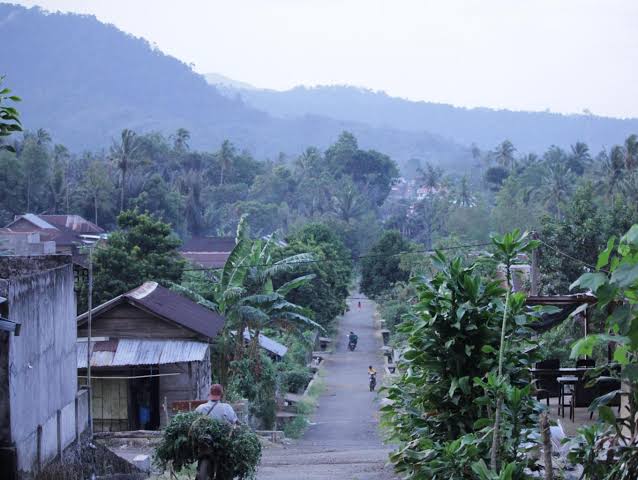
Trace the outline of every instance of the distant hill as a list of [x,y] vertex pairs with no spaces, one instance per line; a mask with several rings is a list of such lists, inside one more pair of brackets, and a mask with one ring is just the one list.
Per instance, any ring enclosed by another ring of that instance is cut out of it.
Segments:
[[309,146],[328,147],[345,128],[358,137],[361,148],[374,148],[392,156],[400,163],[414,156],[448,165],[467,165],[470,160],[468,148],[423,131],[402,131],[396,128],[372,127],[363,122],[355,122],[305,114],[292,118],[276,118],[227,95],[223,95],[182,62],[155,49],[144,40],[126,34],[111,25],[105,25],[92,16],[53,13],[0,3],[0,36],[3,40],[0,74],[6,74],[5,84],[24,99],[19,108],[27,129],[46,128],[55,140],[75,150],[107,147],[123,128],[132,128],[140,132],[159,131],[167,135],[182,127],[191,131],[193,148],[217,149],[225,137],[260,158],[274,158],[281,152],[294,156]]
[[276,116],[285,117],[307,114],[321,115],[347,121],[363,122],[378,127],[386,127],[409,131],[427,131],[466,145],[475,143],[484,149],[490,149],[505,139],[510,139],[520,152],[536,151],[541,152],[553,144],[566,147],[578,141],[584,141],[589,144],[593,151],[622,142],[630,133],[638,133],[638,119],[623,120],[589,115],[565,115],[543,112],[521,112],[483,108],[466,109],[444,104],[411,101],[366,89],[348,86],[321,86],[313,88],[299,87],[286,91],[279,91],[260,89],[236,89],[227,93],[234,98],[239,94],[247,104]]
[[258,88],[247,83],[235,80],[225,76],[218,73],[207,73],[203,76],[209,84],[215,86],[225,88],[239,89],[246,90],[254,90]]

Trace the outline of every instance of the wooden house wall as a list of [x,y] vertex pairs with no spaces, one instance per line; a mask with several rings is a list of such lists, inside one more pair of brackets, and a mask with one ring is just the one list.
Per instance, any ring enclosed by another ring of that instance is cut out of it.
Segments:
[[[195,333],[177,325],[161,319],[143,310],[128,304],[122,304],[102,313],[95,315],[92,320],[92,337],[128,338],[149,339],[194,339],[198,337]],[[85,322],[78,329],[78,337],[87,337],[87,326]]]
[[91,381],[92,387],[92,413],[95,431],[121,431],[128,430],[129,424],[128,414],[129,392],[128,380],[124,379],[102,379],[96,378]]
[[[168,416],[172,417],[174,413],[171,408],[172,402],[187,400],[203,400],[207,399],[211,383],[211,369],[209,351],[203,361],[195,362],[160,365],[160,373],[179,373],[179,375],[164,376],[160,377],[159,394],[162,405],[166,404]],[[166,424],[167,417],[162,407],[161,422],[162,427]]]

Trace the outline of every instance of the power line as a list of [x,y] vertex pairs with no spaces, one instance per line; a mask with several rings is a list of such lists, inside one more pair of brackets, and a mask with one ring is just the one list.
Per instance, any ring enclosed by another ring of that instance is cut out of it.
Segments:
[[[434,253],[437,251],[446,251],[480,247],[492,245],[491,241],[482,243],[468,244],[433,249],[410,251],[403,251],[391,254],[373,254],[354,256],[346,258],[332,258],[312,260],[299,260],[301,261],[287,263],[287,265],[296,265],[338,262],[354,261],[368,258],[387,257],[400,256],[414,254],[421,254]],[[194,268],[187,268],[182,271],[220,271],[224,269],[224,267],[198,267]],[[251,265],[239,265],[235,268],[269,267],[273,264],[253,264]]]
[[538,239],[543,245],[557,253],[565,257],[577,262],[594,270],[597,270],[597,267],[586,262],[582,260],[572,256],[549,244],[543,240],[542,239]]

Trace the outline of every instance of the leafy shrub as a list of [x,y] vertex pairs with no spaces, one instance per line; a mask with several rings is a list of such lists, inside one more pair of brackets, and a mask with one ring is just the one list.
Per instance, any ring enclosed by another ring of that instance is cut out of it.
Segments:
[[[472,466],[487,457],[490,449],[493,406],[497,393],[505,396],[501,431],[507,439],[502,450],[504,460],[509,461],[518,454],[518,446],[534,422],[533,414],[535,406],[525,385],[529,383],[528,368],[533,361],[528,352],[533,345],[527,340],[532,335],[527,327],[528,317],[521,311],[525,299],[516,293],[510,297],[510,313],[505,332],[504,370],[509,373],[506,379],[496,377],[502,320],[505,307],[504,291],[499,281],[486,280],[476,273],[476,264],[465,265],[460,257],[449,261],[441,252],[432,257],[437,271],[431,279],[422,278],[413,280],[418,302],[397,329],[409,338],[400,367],[402,373],[397,382],[388,389],[388,398],[394,402],[383,409],[384,424],[390,427],[390,440],[399,443],[400,449],[390,457],[397,471],[409,479],[434,478],[457,479],[476,478]],[[515,466],[513,478],[520,478],[523,466]]]
[[295,439],[301,438],[305,432],[308,426],[308,420],[303,414],[294,418],[290,421],[286,423],[283,430],[286,437],[290,438]]
[[155,462],[162,468],[172,467],[176,472],[186,467],[198,461],[200,449],[203,446],[226,478],[253,479],[261,457],[261,445],[255,433],[245,426],[234,427],[228,424],[194,412],[177,414],[166,427],[161,440],[155,451]]
[[281,372],[279,378],[280,385],[283,392],[298,393],[302,393],[312,378],[312,375],[308,368],[302,368],[304,369],[299,369]]

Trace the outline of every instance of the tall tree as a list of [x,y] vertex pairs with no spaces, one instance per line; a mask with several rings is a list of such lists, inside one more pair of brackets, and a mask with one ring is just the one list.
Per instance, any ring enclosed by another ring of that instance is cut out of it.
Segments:
[[93,214],[93,220],[96,225],[99,225],[99,210],[108,208],[110,199],[113,192],[113,185],[105,162],[101,159],[94,159],[85,171],[82,182],[82,192],[91,199]]
[[625,161],[625,165],[628,170],[635,170],[638,166],[638,137],[636,134],[632,134],[625,140],[624,147]]
[[583,175],[584,172],[591,162],[591,157],[588,146],[583,142],[578,142],[571,146],[571,151],[567,161],[569,167],[572,172],[579,176]]
[[190,133],[187,129],[183,128],[179,128],[176,132],[173,138],[173,146],[174,150],[180,153],[183,153],[189,150],[189,145],[188,143],[191,137]]
[[117,217],[118,230],[110,234],[107,244],[98,246],[95,252],[95,280],[94,284],[95,300],[94,305],[98,305],[140,285],[146,281],[169,282],[180,282],[185,263],[177,249],[181,242],[172,232],[170,226],[148,214],[142,214],[132,211],[125,211]]
[[235,149],[232,143],[228,140],[224,140],[219,151],[217,155],[219,161],[220,169],[220,186],[224,184],[225,174],[232,168],[235,155]]
[[38,142],[36,136],[27,136],[24,143],[20,156],[25,177],[26,201],[27,212],[31,212],[33,208],[37,209],[46,206],[46,200],[43,193],[48,184],[50,164],[48,153],[44,146]]
[[135,132],[129,129],[124,129],[121,133],[121,137],[119,142],[114,141],[111,147],[111,156],[117,167],[121,173],[120,198],[120,212],[123,212],[125,208],[127,175],[138,159],[138,155],[140,150],[140,143],[139,138]]
[[571,171],[565,161],[548,161],[546,167],[546,175],[543,181],[542,191],[550,210],[554,209],[557,220],[562,218],[561,207],[567,198],[573,187],[574,177]]
[[397,281],[407,281],[409,277],[409,272],[400,268],[401,254],[411,251],[411,244],[401,236],[400,232],[394,231],[386,231],[363,259],[361,265],[361,288],[362,292],[369,296],[373,296],[378,295],[384,291],[390,289]]
[[494,158],[498,164],[505,168],[509,170],[513,169],[515,165],[515,159],[514,155],[516,151],[516,149],[510,140],[506,140],[499,144],[496,148],[493,153]]

